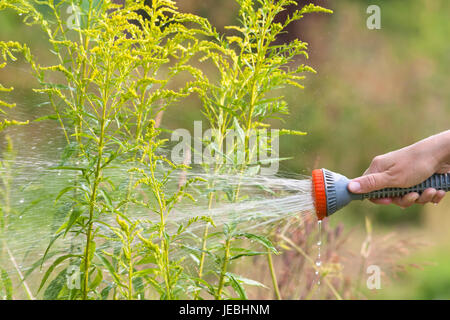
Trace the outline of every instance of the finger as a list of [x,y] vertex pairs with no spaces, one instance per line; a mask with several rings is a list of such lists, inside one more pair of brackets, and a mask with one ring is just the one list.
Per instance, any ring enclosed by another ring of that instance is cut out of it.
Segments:
[[390,177],[386,173],[382,172],[380,173],[375,173],[362,176],[354,179],[349,183],[348,188],[350,192],[357,193],[365,193],[373,191],[382,189],[388,187],[390,182]]
[[416,203],[421,204],[425,204],[432,201],[435,196],[437,192],[437,190],[433,188],[427,188],[416,201]]
[[417,193],[415,192],[404,195],[403,197],[397,197],[392,199],[392,202],[397,205],[403,208],[407,208],[414,204],[416,201],[421,196]]
[[370,201],[376,204],[384,205],[388,205],[392,203],[392,198],[384,198],[380,199],[371,199]]
[[438,204],[445,196],[446,195],[445,191],[441,190],[438,190],[436,193],[436,194],[432,200],[432,201],[434,204]]

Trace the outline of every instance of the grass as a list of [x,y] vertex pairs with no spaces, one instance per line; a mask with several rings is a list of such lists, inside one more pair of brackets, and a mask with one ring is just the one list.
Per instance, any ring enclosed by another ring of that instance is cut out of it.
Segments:
[[405,259],[403,263],[416,265],[419,260],[421,267],[410,267],[407,273],[399,274],[397,278],[392,281],[386,281],[380,290],[366,291],[368,297],[376,299],[382,299],[435,300],[448,299],[449,295],[447,290],[449,282],[449,271],[450,261],[446,258],[447,246],[435,246],[433,249],[425,252],[416,253]]

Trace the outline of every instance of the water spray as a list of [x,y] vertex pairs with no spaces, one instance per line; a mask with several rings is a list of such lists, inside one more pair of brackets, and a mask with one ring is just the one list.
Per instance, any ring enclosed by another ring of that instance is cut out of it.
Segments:
[[359,194],[352,193],[347,189],[350,180],[344,176],[326,169],[317,169],[312,172],[313,197],[318,219],[321,220],[331,215],[345,206],[354,200],[376,199],[400,197],[409,193],[414,192],[421,194],[428,188],[433,188],[437,190],[442,190],[446,192],[450,191],[450,174],[435,174],[421,183],[415,186],[407,188],[386,188],[367,193]]

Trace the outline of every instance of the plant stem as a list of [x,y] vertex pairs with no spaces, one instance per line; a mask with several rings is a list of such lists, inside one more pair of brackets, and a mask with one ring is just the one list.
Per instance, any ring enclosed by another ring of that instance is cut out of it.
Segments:
[[230,248],[231,240],[227,238],[225,245],[225,253],[221,271],[219,282],[216,294],[216,300],[220,300],[221,299],[222,291],[224,286],[226,273],[230,255]]
[[[294,243],[293,244],[292,240],[283,235],[279,236],[294,249],[298,252],[312,265],[315,270],[319,271],[319,269],[315,264],[314,260],[305,253],[303,249],[302,249]],[[322,278],[332,292],[334,296],[335,296],[337,300],[342,300],[342,298],[340,295],[328,279],[325,276]]]
[[[207,240],[209,224],[208,222],[205,227],[202,239],[202,250],[199,265],[199,269],[198,276],[200,279],[202,278],[204,265],[206,254],[207,244]],[[212,203],[214,195],[213,193],[210,193],[209,198],[208,206],[208,210],[210,210],[212,206]]]
[[97,147],[98,150],[97,161],[94,177],[94,182],[91,194],[89,200],[89,211],[88,228],[86,238],[86,244],[84,258],[84,266],[83,289],[83,299],[86,300],[88,295],[89,272],[90,262],[90,255],[91,243],[93,235],[92,233],[93,225],[93,220],[95,204],[97,197],[98,186],[99,186],[102,174],[102,161],[105,142],[105,125],[106,121],[107,105],[109,94],[108,85],[107,85],[109,77],[109,61],[107,61],[107,70],[105,78],[105,87],[103,91],[102,116],[100,120],[100,135]]
[[[133,277],[133,270],[134,266],[133,263],[133,259],[130,255],[130,260],[128,268],[128,300],[132,300],[133,298],[133,285],[132,281]],[[131,244],[128,237],[127,246],[128,252],[131,254],[132,252],[131,248]]]
[[[204,232],[202,238],[202,248],[200,260],[199,265],[199,270],[198,277],[201,279],[203,275],[203,270],[206,256],[207,246],[207,238],[209,230],[209,223],[207,223],[205,227]],[[225,129],[225,124],[220,128],[218,142],[219,145],[218,148],[220,150],[222,149]],[[208,204],[208,210],[212,209],[212,205],[214,198],[214,194],[212,191],[209,195]],[[214,170],[214,174],[217,174],[221,166],[220,164],[216,164]],[[222,96],[221,103],[224,103],[225,96]],[[211,189],[213,189],[215,184],[213,180],[212,184]],[[199,298],[197,292],[195,298]]]
[[12,253],[6,243],[4,242],[3,244],[5,247],[9,256],[10,260],[12,263],[21,281],[21,283],[27,295],[30,300],[35,300],[35,299],[18,265]]
[[[101,171],[101,162],[103,147],[99,148],[99,152],[96,171],[95,174],[95,179],[93,188],[89,201],[90,199],[89,213],[88,228],[86,236],[86,243],[84,257],[84,266],[83,289],[83,299],[86,300],[88,295],[89,269],[90,265],[90,253],[91,243],[93,235],[92,236],[93,222],[93,218],[95,203],[97,195],[97,190],[99,183]],[[101,144],[103,140],[101,137],[100,142],[101,140]],[[104,134],[103,130],[101,136]]]
[[271,249],[267,249],[267,259],[271,276],[274,292],[277,299],[278,300],[282,300],[278,285],[277,279],[276,277],[275,270],[273,264],[272,254],[270,250]]
[[166,210],[165,202],[163,202],[161,194],[162,192],[155,177],[154,170],[155,163],[153,158],[153,154],[149,153],[149,158],[152,186],[154,189],[154,193],[157,199],[159,207],[160,220],[159,235],[161,242],[160,248],[161,250],[162,256],[159,260],[159,267],[162,272],[166,288],[167,299],[170,300],[172,299],[171,286],[170,274],[169,257],[169,245],[165,235],[165,219],[164,215]]

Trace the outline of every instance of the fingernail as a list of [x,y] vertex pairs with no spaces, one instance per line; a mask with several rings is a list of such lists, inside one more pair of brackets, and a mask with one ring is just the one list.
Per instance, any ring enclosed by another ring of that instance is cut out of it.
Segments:
[[361,189],[361,187],[360,183],[355,181],[352,181],[350,182],[348,187],[351,192],[359,192]]

